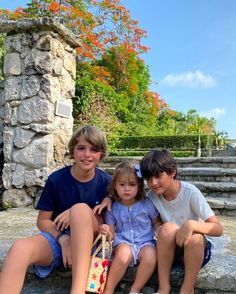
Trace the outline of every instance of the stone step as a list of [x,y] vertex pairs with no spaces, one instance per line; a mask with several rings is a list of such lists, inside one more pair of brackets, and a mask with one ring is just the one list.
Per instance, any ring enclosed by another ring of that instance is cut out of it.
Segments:
[[[225,228],[225,232],[223,236],[218,238],[213,238],[213,243],[212,258],[208,265],[201,270],[199,276],[196,286],[196,294],[231,294],[236,293],[236,266],[236,239],[235,228],[236,218],[231,217],[219,216],[220,219]],[[0,235],[0,269],[2,263],[11,244],[15,240],[38,232],[35,226],[37,213],[33,208],[18,208],[0,212],[0,222],[1,226]],[[26,278],[22,294],[67,294],[70,292],[71,278],[71,271],[57,270],[48,278],[44,280],[36,278],[31,269],[29,269]],[[125,294],[129,292],[129,288],[134,278],[136,269],[134,268],[129,268],[121,282],[117,288],[114,294]],[[179,294],[179,287],[183,277],[183,273],[177,270],[172,272],[171,276],[172,294]],[[157,283],[156,274],[154,274],[143,290],[143,294],[150,294],[156,292]]]
[[197,181],[216,182],[236,182],[236,168],[229,168],[209,167],[182,167],[178,169],[178,178],[182,180],[189,181]]
[[210,206],[215,212],[216,214],[231,215],[236,216],[236,183],[226,182],[205,182],[191,181],[191,183],[198,187],[207,200]]
[[[212,167],[231,168],[236,168],[236,157],[180,157],[176,158],[175,158],[178,164],[178,167]],[[103,160],[100,164],[101,166],[108,167],[113,167],[117,165],[120,162],[126,159],[134,159],[138,160],[138,161],[142,159],[142,157],[131,157],[113,156],[115,157],[110,156],[103,159]]]
[[213,167],[232,168],[236,168],[236,157],[199,157],[201,158],[195,157],[187,157],[183,158],[176,158],[177,164],[178,162],[178,167]]
[[205,197],[208,203],[213,210],[217,215],[221,215],[234,216],[236,217],[236,198],[232,199],[231,198],[217,197]]
[[206,193],[219,192],[223,192],[221,193],[227,192],[231,192],[235,193],[236,191],[236,183],[232,182],[213,182],[195,181],[191,181],[191,183],[198,187],[203,193],[208,194]]
[[[191,181],[197,181],[216,182],[236,182],[236,168],[230,168],[208,167],[180,167],[182,168],[178,168],[178,177],[180,180]],[[100,168],[104,170],[110,174],[113,174],[116,166],[100,166]]]

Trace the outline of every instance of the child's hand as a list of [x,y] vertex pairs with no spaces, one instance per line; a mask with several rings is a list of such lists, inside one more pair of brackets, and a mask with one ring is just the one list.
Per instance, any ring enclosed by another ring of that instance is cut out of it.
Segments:
[[62,252],[63,263],[65,268],[71,268],[72,266],[71,248],[70,243],[70,238],[69,236],[65,234],[58,241],[61,246]]
[[186,222],[177,230],[176,235],[176,244],[181,247],[187,245],[189,240],[192,235],[194,231],[194,227],[195,221],[191,220]]
[[57,216],[54,220],[55,221],[53,221],[56,226],[57,230],[63,231],[63,230],[68,228],[70,224],[69,221],[69,209],[66,210]]
[[100,228],[100,233],[102,234],[109,235],[111,233],[109,225],[105,224],[101,224],[103,225],[100,225],[99,230]]
[[112,210],[111,209],[112,204],[112,200],[108,197],[105,197],[101,203],[101,204],[95,206],[93,210],[94,214],[100,214],[104,208],[107,208],[108,211]]

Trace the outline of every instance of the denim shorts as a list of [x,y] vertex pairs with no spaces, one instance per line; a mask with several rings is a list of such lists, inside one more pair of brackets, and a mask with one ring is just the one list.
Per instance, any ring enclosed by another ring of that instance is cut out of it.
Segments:
[[[33,268],[36,275],[41,278],[45,278],[48,277],[51,272],[58,268],[63,266],[62,252],[61,247],[55,239],[49,234],[45,232],[41,232],[40,235],[45,237],[48,241],[52,251],[52,263],[48,266],[33,265]],[[69,230],[68,232],[65,232],[65,234],[69,234]]]
[[[182,247],[177,247],[176,250],[175,258],[173,263],[173,267],[177,267],[184,268],[184,248]],[[203,262],[201,266],[202,267],[206,265],[210,260],[211,256],[211,249],[212,245],[211,242],[204,237],[205,239],[205,244],[204,257]]]
[[[63,262],[61,246],[58,243],[50,234],[45,232],[41,232],[40,235],[45,237],[48,241],[52,251],[52,262],[51,264],[47,266],[33,265],[33,269],[36,275],[41,278],[43,279],[48,277],[50,274],[52,272],[58,268],[63,267],[64,267]],[[91,255],[96,249],[98,245],[99,247],[99,243],[98,243],[92,247]],[[66,233],[64,234],[70,235],[70,230],[67,230],[63,232]]]

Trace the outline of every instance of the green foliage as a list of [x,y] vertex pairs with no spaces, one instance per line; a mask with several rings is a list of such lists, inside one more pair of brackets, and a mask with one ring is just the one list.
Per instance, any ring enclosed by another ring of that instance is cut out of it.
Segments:
[[[138,99],[138,97],[146,92],[150,83],[150,73],[148,68],[135,52],[131,52],[124,47],[113,47],[107,51],[97,63],[99,65],[105,66],[111,74],[113,80],[112,85],[118,93],[124,93],[132,99]],[[130,101],[134,104],[135,104],[135,101]]]
[[146,31],[138,27],[138,22],[132,19],[129,10],[124,7],[120,0],[108,0],[104,1],[98,0],[30,0],[26,8],[17,7],[12,13],[5,9],[0,9],[0,16],[3,15],[5,19],[33,18],[46,17],[54,18],[61,22],[79,38],[82,45],[77,48],[78,58],[85,60],[94,60],[100,56],[109,48],[115,46],[124,46],[131,51],[136,52],[139,54],[147,51],[149,48],[141,44],[142,40],[146,35]]
[[[150,75],[148,67],[132,52],[128,52],[122,48],[113,48],[104,55],[102,59],[95,62],[87,63],[80,62],[77,69],[76,90],[76,96],[74,100],[74,116],[77,120],[81,117],[88,117],[88,113],[92,113],[91,108],[93,108],[92,104],[96,103],[100,105],[100,112],[95,112],[97,118],[93,117],[93,122],[100,120],[101,127],[101,113],[106,113],[105,117],[113,118],[109,126],[109,138],[113,134],[116,139],[111,142],[113,147],[119,135],[156,135],[156,115],[152,114],[150,106],[145,96],[150,80]],[[105,120],[105,125],[107,124],[107,120]]]
[[115,101],[116,116],[121,124],[120,127],[121,134],[126,135],[134,134],[141,135],[147,134],[154,135],[156,132],[156,116],[151,113],[149,104],[145,97],[150,83],[150,73],[149,69],[139,57],[133,52],[128,51],[125,47],[113,47],[103,55],[102,58],[95,63],[98,66],[105,67],[110,75],[110,79],[109,83],[118,94],[122,94],[121,99]]
[[107,135],[109,145],[109,149],[113,149],[114,145],[117,144],[119,136],[119,123],[115,114],[116,108],[120,107],[117,102],[122,98],[122,95],[117,94],[111,86],[104,85],[102,82],[96,81],[93,78],[90,66],[81,63],[78,67],[76,83],[76,94],[73,100],[73,113],[75,128],[83,124],[92,124],[96,125],[105,131]]
[[[157,95],[150,95],[149,87],[151,82],[150,71],[148,67],[139,56],[140,50],[134,50],[137,42],[137,38],[131,38],[137,30],[135,23],[130,27],[132,23],[128,11],[120,6],[116,0],[111,7],[110,1],[99,1],[99,5],[95,5],[97,1],[87,0],[56,1],[48,0],[31,0],[26,9],[15,11],[15,17],[30,17],[49,16],[63,19],[68,28],[78,33],[83,45],[83,52],[78,51],[78,55],[84,54],[84,60],[100,56],[100,59],[78,63],[76,83],[76,92],[73,102],[73,114],[75,121],[75,127],[87,123],[95,124],[102,128],[107,134],[110,149],[120,148],[143,149],[160,147],[169,149],[182,148],[197,148],[199,134],[201,140],[202,148],[209,148],[214,144],[219,148],[226,145],[227,138],[221,134],[213,140],[211,135],[215,130],[215,120],[202,117],[194,110],[189,110],[186,114],[171,110],[167,104],[161,106]],[[121,32],[112,29],[108,26],[104,33],[106,26],[105,19],[120,25]],[[0,36],[0,69],[2,69],[2,57],[4,53],[3,44],[3,36]],[[145,35],[139,30],[140,38]],[[121,42],[113,42],[117,37]],[[127,42],[125,35],[132,41]],[[122,34],[129,29],[130,33]],[[2,72],[0,71],[0,78],[2,78]],[[195,136],[182,136],[191,134]],[[130,139],[124,139],[121,135]]]
[[[114,156],[131,157],[142,157],[150,150],[124,150],[116,149],[118,150],[114,150],[110,152],[109,151],[109,156]],[[194,157],[196,152],[192,150],[171,150],[171,154],[172,153],[174,157]]]
[[[164,148],[174,150],[187,150],[191,149],[194,150],[197,148],[198,144],[198,135],[186,135],[182,136],[178,135],[178,136],[137,136],[121,137],[120,140],[119,144],[117,146],[118,149],[142,149],[147,150],[145,149]],[[208,145],[209,140],[209,136],[203,134],[201,142],[201,147],[206,149]]]
[[162,109],[157,118],[157,133],[160,135],[175,135],[200,134],[198,135],[207,134],[212,134],[215,128],[216,122],[214,118],[208,118],[202,117],[198,114],[196,110],[191,109],[185,114],[181,112],[177,112],[167,108]]

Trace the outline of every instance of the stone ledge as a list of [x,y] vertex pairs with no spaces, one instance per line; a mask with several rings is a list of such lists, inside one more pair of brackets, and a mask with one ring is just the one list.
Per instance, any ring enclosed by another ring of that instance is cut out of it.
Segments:
[[235,176],[236,174],[236,168],[231,168],[213,167],[181,167],[179,168],[178,169],[178,177],[179,175],[182,176],[215,176],[219,177],[224,176],[224,177],[229,176]]
[[[214,246],[212,252],[212,258],[208,265],[201,270],[199,276],[196,286],[196,294],[219,294],[226,293],[231,294],[236,293],[236,265],[235,233],[230,237],[229,233],[235,226],[235,218],[224,218],[222,220],[225,227],[225,235],[218,238],[213,238],[213,242]],[[0,268],[8,250],[13,241],[19,238],[30,235],[37,232],[35,225],[37,212],[31,208],[18,208],[0,212],[0,221],[1,225],[0,238]],[[25,285],[22,294],[65,294],[69,293],[71,281],[71,271],[59,270],[55,272],[48,278],[44,280],[37,279],[30,268],[27,274]],[[130,268],[117,288],[116,294],[121,294],[128,293],[128,289],[134,278],[135,272],[135,268]],[[184,274],[180,271],[173,271],[171,277],[171,282],[173,289],[172,293],[178,293],[179,286]],[[157,282],[155,273],[143,290],[143,294],[150,294],[156,291]]]
[[[195,289],[195,294],[211,294],[209,293],[219,294],[226,293],[231,294],[236,293],[235,284],[236,286],[236,270],[235,266],[236,260],[236,256],[229,255],[229,256],[214,254],[214,255],[208,265],[201,270],[199,276]],[[44,280],[39,279],[34,276],[30,270],[28,273],[24,289],[22,294],[36,294],[43,290],[43,293],[47,294],[55,293],[60,294],[69,293],[71,282],[71,272],[67,271],[59,270],[55,272],[48,278]],[[129,288],[131,285],[135,275],[136,269],[134,268],[129,268],[124,277],[116,289],[115,294],[128,293]],[[183,272],[180,270],[174,270],[171,274],[172,293],[178,293],[183,277]],[[143,290],[143,294],[150,294],[155,292],[157,288],[157,283],[156,274],[154,274]]]
[[236,190],[236,183],[232,182],[211,182],[195,181],[191,181],[189,182],[196,186],[203,192],[212,191],[231,192],[235,192]]
[[28,31],[26,30],[31,31],[39,29],[42,30],[42,29],[47,30],[54,30],[58,33],[70,44],[75,47],[81,47],[81,43],[80,42],[75,35],[71,32],[54,18],[44,17],[41,18],[33,19],[28,18],[24,18],[17,20],[10,20],[0,19],[0,32],[3,33],[17,32]]
[[[195,289],[195,294],[220,294],[225,293],[231,294],[236,293],[235,284],[236,286],[236,270],[235,268],[236,256],[215,255],[206,267],[201,270],[199,276]],[[43,280],[36,278],[30,271],[27,275],[25,286],[21,294],[38,294],[43,292],[45,294],[64,294],[69,293],[71,282],[71,272],[67,272],[58,270],[52,274],[49,278]],[[124,277],[116,289],[115,294],[123,294],[128,292],[135,275],[136,269],[130,267]],[[176,270],[171,272],[171,281],[172,289],[171,293],[179,293],[179,288],[183,278],[183,272],[180,270]],[[157,283],[156,274],[154,274],[143,290],[143,294],[150,294],[155,292],[157,288]]]

